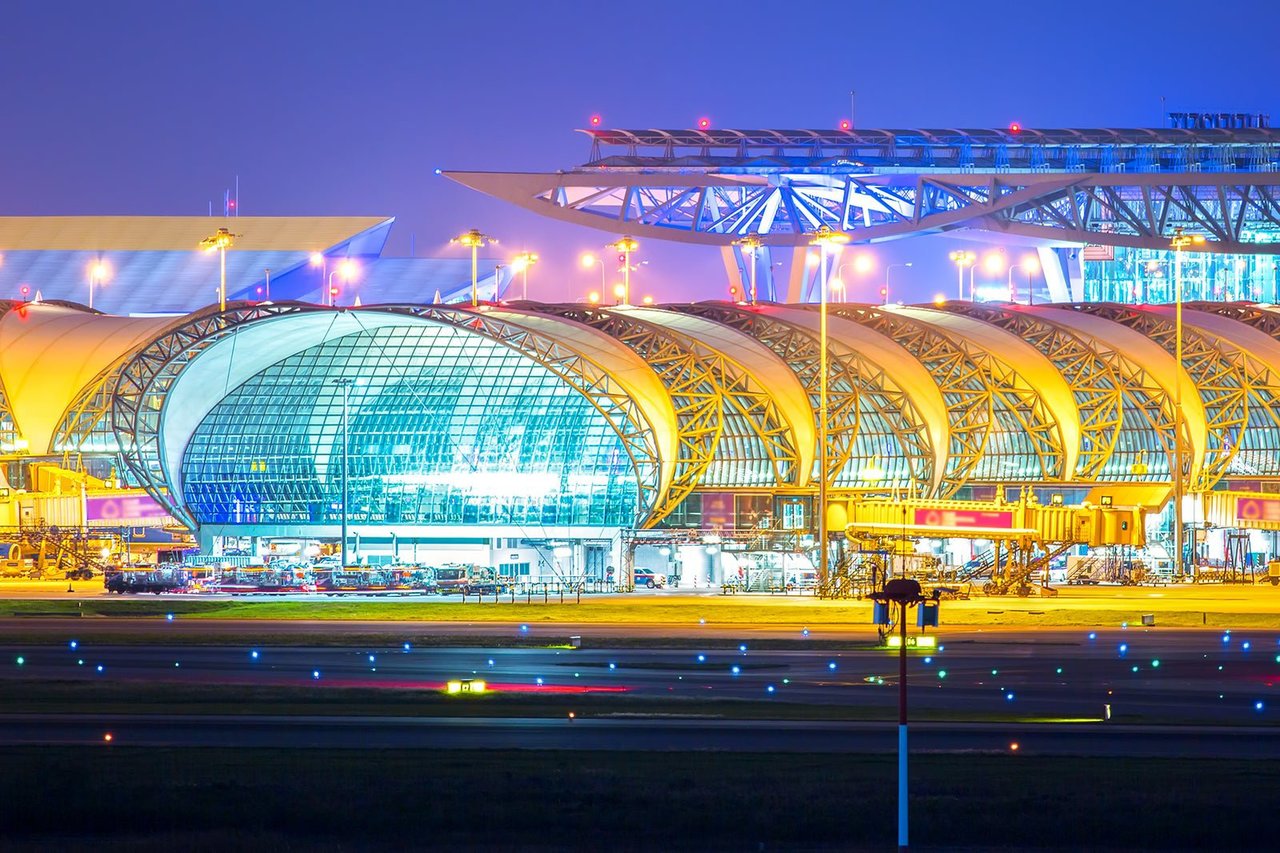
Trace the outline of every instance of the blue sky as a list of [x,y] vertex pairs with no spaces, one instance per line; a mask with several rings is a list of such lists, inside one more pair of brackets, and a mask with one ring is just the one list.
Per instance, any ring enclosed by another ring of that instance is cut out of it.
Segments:
[[[832,127],[849,113],[849,89],[858,90],[857,123],[865,127],[964,126],[1150,126],[1158,122],[1162,94],[1172,109],[1275,113],[1273,48],[1280,30],[1275,0],[1224,0],[1211,6],[1179,0],[1065,4],[1034,2],[724,3],[422,2],[188,2],[11,0],[0,14],[0,165],[2,214],[203,214],[239,174],[242,211],[247,214],[390,214],[399,217],[390,251],[407,255],[412,234],[418,255],[450,253],[448,237],[474,226],[501,237],[508,252],[528,246],[544,258],[531,277],[532,293],[548,299],[577,298],[594,280],[574,262],[604,241],[604,234],[544,219],[464,189],[432,173],[444,169],[551,170],[579,165],[588,155],[584,138],[572,131],[598,112],[611,127],[688,127],[705,114],[719,127]],[[714,250],[647,243],[637,289],[666,300],[723,296],[723,269]],[[955,285],[945,255],[955,244],[930,238],[876,249],[882,264],[910,260],[915,266],[893,284],[904,296],[922,299]]]

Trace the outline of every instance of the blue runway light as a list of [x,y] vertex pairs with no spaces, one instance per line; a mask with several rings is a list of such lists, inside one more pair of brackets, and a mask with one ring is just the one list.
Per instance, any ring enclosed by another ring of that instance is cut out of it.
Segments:
[[174,666],[176,668],[180,667],[180,663],[175,661]]
[[1135,673],[1139,672],[1139,667],[1136,665],[1134,665],[1131,671]]
[[78,641],[74,640],[70,640],[69,645],[70,649],[74,650],[78,648]]
[[928,664],[932,663],[932,657],[926,656],[923,660],[924,664]]
[[251,650],[250,656],[252,660],[257,660],[259,657],[259,652],[256,650]]
[[1096,632],[1090,632],[1088,635],[1088,639],[1091,640],[1095,640],[1096,638]]
[[1223,643],[1228,643],[1230,642],[1230,638],[1229,633],[1223,635],[1222,640]]
[[993,668],[991,671],[991,675],[995,676],[998,675],[998,669]]
[[1058,667],[1056,670],[1056,674],[1060,675],[1064,672],[1062,667]]
[[1127,653],[1128,648],[1127,644],[1121,644],[1118,648],[1119,653],[1122,655]]
[[491,667],[495,665],[495,663],[493,659],[488,659],[487,664],[487,665]]
[[411,647],[410,643],[404,643],[403,646],[403,651],[407,652],[410,651]]
[[367,655],[369,663],[373,663],[375,660],[375,655],[371,654]]
[[1006,701],[1013,701],[1015,695],[1011,692],[1007,692],[1005,696]]
[[747,651],[747,647],[744,643],[739,646],[739,651],[744,653]]
[[17,656],[16,661],[17,665],[21,666],[25,664],[25,658],[22,656]]
[[740,668],[736,665],[731,668],[731,670],[732,674],[736,675],[740,674]]
[[1246,651],[1248,651],[1251,647],[1251,643],[1247,641],[1242,644],[1242,649]]
[[522,632],[527,632],[528,630],[528,626],[523,624],[519,627]]
[[543,685],[543,679],[539,677],[539,678],[536,679],[536,683],[539,687]]
[[768,685],[766,689],[767,692],[771,694],[775,692],[775,688],[774,685]]
[[1256,701],[1254,707],[1256,711],[1262,711],[1264,708],[1264,703],[1261,701]]
[[828,663],[828,669],[831,671],[835,671],[837,667],[837,663],[833,661]]
[[174,621],[174,615],[173,613],[169,613],[167,614],[166,615],[166,620],[170,622]]
[[84,665],[84,663],[83,659],[78,659],[77,661],[77,665]]
[[697,660],[700,664],[701,663],[705,662],[706,658],[704,654],[700,654],[697,656]]
[[1158,668],[1160,665],[1160,661],[1159,659],[1156,659],[1152,660],[1151,665],[1154,668]]
[[938,673],[938,677],[939,679],[943,679],[947,676],[947,671],[945,670],[939,670]]
[[810,632],[809,633],[809,629],[805,628],[802,631],[802,636],[808,637]]
[[96,666],[96,671],[100,673],[104,672],[104,666],[100,664]]
[[313,679],[319,679],[320,677],[320,671],[318,670],[313,670],[312,675]]
[[608,666],[610,670],[615,670],[616,668],[616,663],[610,662]]

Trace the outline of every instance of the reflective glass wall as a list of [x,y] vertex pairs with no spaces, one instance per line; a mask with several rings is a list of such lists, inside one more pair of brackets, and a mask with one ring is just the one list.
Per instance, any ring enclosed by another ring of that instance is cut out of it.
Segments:
[[201,523],[338,523],[341,518],[340,487],[342,462],[344,391],[347,397],[349,520],[352,524],[493,525],[637,525],[640,498],[635,471],[616,432],[591,403],[550,371],[521,354],[477,334],[426,324],[363,331],[311,348],[262,371],[222,400],[198,426],[182,460],[186,502]]

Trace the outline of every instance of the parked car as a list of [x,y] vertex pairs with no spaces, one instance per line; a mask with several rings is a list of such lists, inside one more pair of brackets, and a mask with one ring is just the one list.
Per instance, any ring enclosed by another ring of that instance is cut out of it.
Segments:
[[644,587],[650,589],[666,587],[666,576],[657,574],[651,569],[647,568],[637,567],[634,571],[634,585],[637,587]]

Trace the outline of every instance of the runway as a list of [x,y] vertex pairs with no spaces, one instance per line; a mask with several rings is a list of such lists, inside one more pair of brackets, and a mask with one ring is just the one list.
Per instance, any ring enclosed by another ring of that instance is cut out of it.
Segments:
[[[324,706],[288,717],[3,717],[0,742],[99,742],[109,721],[119,744],[253,745],[257,744],[676,749],[878,750],[892,748],[892,726],[849,721],[874,715],[892,719],[898,696],[897,653],[880,649],[753,648],[751,639],[712,649],[609,646],[607,638],[583,649],[547,646],[554,638],[514,625],[525,647],[486,647],[479,636],[472,647],[417,647],[411,642],[373,646],[189,646],[178,638],[153,645],[117,646],[80,642],[72,633],[55,642],[0,646],[0,686],[12,703],[22,701],[23,684],[108,685],[119,695],[160,687],[240,690],[257,687],[289,688],[293,705],[329,698],[335,689],[359,688],[368,703],[382,690],[436,697],[449,679],[483,679],[498,695],[537,700],[538,720],[433,717],[322,717]],[[1274,631],[1224,632],[1131,629],[1111,631],[944,632],[935,651],[911,653],[908,672],[910,708],[922,720],[920,749],[1006,749],[1016,740],[1025,749],[1055,754],[1256,756],[1280,743],[1280,634]],[[689,719],[646,715],[644,702],[663,702],[663,713],[687,707]],[[752,703],[757,720],[734,719],[743,700]]]
[[[625,718],[534,718],[282,717],[140,716],[136,715],[58,716],[0,715],[0,745],[92,745],[107,748],[133,747],[483,749],[546,749],[571,750],[891,753],[897,749],[897,732],[894,724],[739,720]],[[1006,724],[922,723],[911,726],[912,752],[972,752],[1035,755],[1128,757],[1280,758],[1280,729],[1264,727],[1235,728],[1134,726],[1103,724]]]

